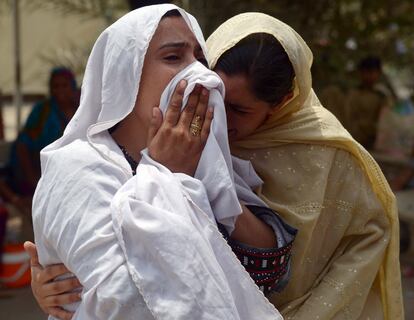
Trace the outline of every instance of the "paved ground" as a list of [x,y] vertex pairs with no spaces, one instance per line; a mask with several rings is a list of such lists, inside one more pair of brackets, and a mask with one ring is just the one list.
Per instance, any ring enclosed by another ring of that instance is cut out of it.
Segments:
[[0,290],[0,319],[5,320],[36,320],[47,319],[47,318],[40,309],[37,305],[32,295],[30,288],[25,288],[21,289],[11,290],[4,291],[6,290]]
[[[0,291],[0,319],[5,320],[35,320],[46,319],[46,317],[37,306],[33,297],[32,296],[30,288],[16,290]],[[414,277],[412,278],[407,278],[403,279],[404,298],[406,310],[406,320],[414,320]]]

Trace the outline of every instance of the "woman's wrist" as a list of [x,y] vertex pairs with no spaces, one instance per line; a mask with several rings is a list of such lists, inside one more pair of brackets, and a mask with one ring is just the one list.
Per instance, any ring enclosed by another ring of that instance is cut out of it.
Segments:
[[250,246],[258,248],[273,248],[277,247],[277,242],[276,237],[274,231],[271,226],[268,225],[264,222],[255,216],[246,206],[242,205],[243,212],[238,217],[236,221],[235,228],[230,237],[232,239]]

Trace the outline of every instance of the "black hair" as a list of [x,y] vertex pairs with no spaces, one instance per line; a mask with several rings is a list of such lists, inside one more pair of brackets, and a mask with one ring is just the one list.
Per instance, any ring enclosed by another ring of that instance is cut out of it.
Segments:
[[259,99],[272,104],[275,106],[281,103],[284,97],[292,91],[293,81],[295,74],[293,67],[287,54],[283,47],[275,37],[266,33],[256,33],[250,35],[243,39],[233,47],[224,53],[219,59],[214,70],[224,72],[227,76],[242,75],[247,76],[251,88],[255,96]]
[[375,56],[368,56],[361,60],[358,65],[358,69],[361,71],[365,70],[368,71],[372,71],[376,70],[381,71],[382,67],[381,59]]
[[128,1],[129,5],[131,11],[132,10],[140,8],[145,6],[161,4],[167,3],[171,3],[171,1],[157,0],[130,0]]
[[70,80],[71,86],[73,90],[76,90],[77,89],[77,85],[76,78],[74,74],[71,69],[68,68],[63,66],[59,66],[51,69],[50,75],[49,78],[49,89],[51,88],[53,79],[57,76],[63,76],[69,80]]
[[174,10],[171,10],[167,12],[163,15],[162,19],[169,17],[182,17],[182,16],[178,10],[176,9],[172,9]]

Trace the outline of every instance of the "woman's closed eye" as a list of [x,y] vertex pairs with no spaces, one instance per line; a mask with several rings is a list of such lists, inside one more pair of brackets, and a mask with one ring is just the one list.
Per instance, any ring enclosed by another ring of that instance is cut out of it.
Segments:
[[[170,54],[166,56],[163,59],[168,62],[172,62],[171,63],[180,61],[182,57],[180,55],[176,54]],[[206,59],[207,58],[202,57],[201,58],[197,58],[197,60],[205,66],[208,67],[208,63]]]
[[227,103],[226,106],[226,107],[230,108],[233,112],[235,112],[239,114],[246,114],[250,113],[248,112],[236,105]]
[[178,61],[182,58],[178,55],[176,54],[170,54],[166,56],[163,59],[169,62],[173,62]]

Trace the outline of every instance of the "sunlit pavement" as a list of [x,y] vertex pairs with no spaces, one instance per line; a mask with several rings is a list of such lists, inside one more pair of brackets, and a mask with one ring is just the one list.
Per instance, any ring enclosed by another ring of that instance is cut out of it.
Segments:
[[35,300],[32,295],[31,289],[28,287],[20,289],[8,290],[0,289],[0,319],[5,320],[34,320],[47,319],[47,317],[36,304]]
[[[0,319],[5,320],[38,320],[47,318],[36,304],[31,292],[31,288],[22,288],[24,289],[6,290],[0,290]],[[410,278],[403,278],[403,284],[406,313],[406,320],[414,320],[414,277]]]

